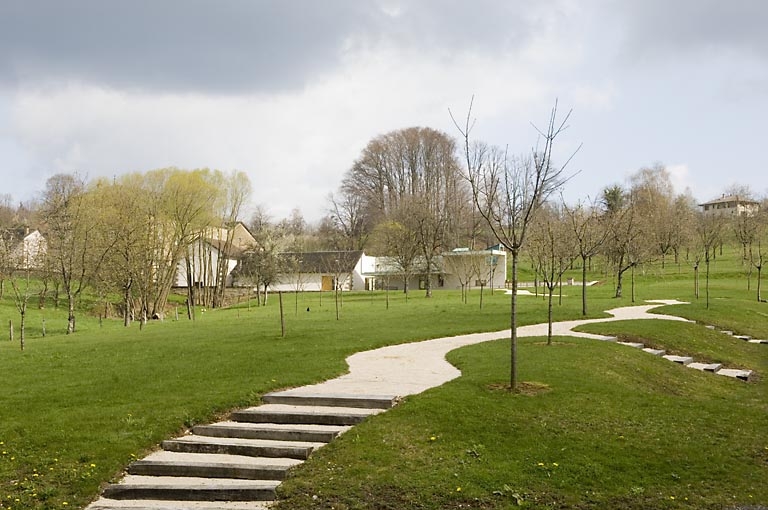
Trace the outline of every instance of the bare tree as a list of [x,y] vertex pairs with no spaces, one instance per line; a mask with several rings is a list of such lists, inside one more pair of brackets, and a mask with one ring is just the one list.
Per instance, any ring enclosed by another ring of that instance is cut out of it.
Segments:
[[554,290],[562,280],[562,276],[566,272],[577,255],[577,244],[574,233],[569,224],[564,212],[553,206],[543,208],[532,224],[530,249],[532,257],[536,262],[535,266],[543,281],[548,293],[548,324],[547,345],[551,345],[552,341],[553,305]]
[[461,287],[461,301],[466,304],[468,300],[468,294],[473,280],[482,278],[481,272],[481,266],[486,254],[476,252],[464,251],[456,251],[447,253],[442,257],[447,270],[457,278]]
[[697,241],[700,249],[703,255],[706,271],[705,289],[706,297],[706,308],[709,308],[710,300],[709,286],[711,261],[714,259],[716,250],[722,241],[722,235],[724,224],[722,216],[715,214],[708,214],[699,212],[697,219],[696,228]]
[[552,109],[546,126],[543,130],[536,128],[540,138],[530,155],[515,159],[502,158],[500,151],[490,151],[482,145],[473,144],[470,137],[474,122],[471,116],[472,105],[471,101],[465,123],[461,125],[451,116],[463,139],[468,181],[471,186],[473,200],[477,209],[497,239],[510,253],[512,260],[512,289],[510,319],[511,326],[510,367],[510,388],[517,391],[517,300],[518,264],[521,250],[525,242],[528,228],[544,202],[554,192],[563,186],[568,179],[565,173],[566,166],[573,156],[567,158],[562,166],[557,166],[553,160],[553,151],[556,139],[566,128],[571,112],[558,120],[556,102]]
[[570,208],[564,204],[564,211],[576,244],[578,255],[581,259],[582,265],[582,315],[587,316],[587,276],[588,262],[599,253],[610,232],[606,225],[595,204],[588,206],[579,203],[574,207]]

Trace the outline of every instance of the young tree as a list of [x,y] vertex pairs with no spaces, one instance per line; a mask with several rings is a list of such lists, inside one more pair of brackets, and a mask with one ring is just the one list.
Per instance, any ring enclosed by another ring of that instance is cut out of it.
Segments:
[[403,290],[407,299],[409,288],[409,280],[416,273],[417,257],[420,251],[420,245],[417,232],[409,225],[412,219],[409,213],[410,209],[404,203],[398,207],[398,211],[392,215],[392,219],[379,224],[374,233],[374,239],[381,252],[391,256],[397,268],[403,279]]
[[75,304],[82,291],[93,277],[98,273],[111,247],[110,240],[101,235],[103,222],[95,202],[96,192],[87,189],[85,183],[78,175],[58,174],[48,179],[43,199],[42,218],[48,229],[48,256],[51,257],[61,278],[62,287],[67,296],[68,308],[67,334],[75,333]]
[[525,242],[528,228],[542,205],[552,193],[562,187],[567,180],[564,169],[572,157],[567,158],[562,166],[557,166],[553,160],[554,145],[559,135],[566,129],[570,111],[560,120],[557,115],[557,102],[552,109],[545,129],[538,130],[539,140],[530,155],[511,160],[506,157],[506,153],[473,143],[470,138],[474,123],[471,119],[472,102],[470,105],[465,122],[462,126],[452,117],[457,128],[463,137],[467,176],[476,208],[498,240],[509,251],[512,261],[512,289],[510,319],[511,326],[510,343],[510,388],[517,391],[517,293],[519,257]]
[[724,226],[724,222],[722,216],[715,214],[709,214],[700,212],[697,217],[696,230],[697,241],[705,262],[706,274],[705,279],[706,308],[709,309],[710,299],[709,287],[710,273],[710,265],[715,256],[716,249],[722,241],[722,235]]
[[479,279],[483,277],[480,273],[485,254],[476,252],[464,251],[455,251],[444,254],[443,259],[447,271],[456,276],[461,287],[461,299],[463,303],[467,304],[469,290],[474,279]]
[[581,258],[582,266],[582,315],[587,316],[587,275],[588,261],[599,253],[610,232],[602,218],[598,209],[595,204],[588,206],[579,203],[574,207],[570,208],[564,204],[564,212],[574,238],[577,254]]
[[553,305],[553,297],[555,289],[572,262],[577,257],[577,243],[564,212],[551,205],[544,208],[532,224],[530,248],[532,258],[536,261],[535,266],[548,292],[548,324],[547,345],[551,345],[552,341]]

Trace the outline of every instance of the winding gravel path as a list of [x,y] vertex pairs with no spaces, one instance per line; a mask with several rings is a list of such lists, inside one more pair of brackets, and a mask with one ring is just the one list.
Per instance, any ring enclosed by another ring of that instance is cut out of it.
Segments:
[[[511,332],[507,330],[454,336],[385,347],[354,354],[347,358],[350,372],[335,379],[313,385],[288,390],[282,393],[293,395],[339,394],[388,395],[399,397],[416,394],[459,377],[462,373],[444,359],[447,353],[457,348],[478,343],[509,337]],[[612,337],[576,332],[572,330],[580,325],[621,320],[656,319],[690,322],[686,319],[674,316],[648,313],[652,309],[666,305],[687,303],[674,300],[655,300],[646,305],[615,308],[606,312],[614,317],[566,321],[553,323],[553,334],[559,336],[571,336],[602,340],[614,340]],[[518,337],[547,336],[547,323],[518,327]]]

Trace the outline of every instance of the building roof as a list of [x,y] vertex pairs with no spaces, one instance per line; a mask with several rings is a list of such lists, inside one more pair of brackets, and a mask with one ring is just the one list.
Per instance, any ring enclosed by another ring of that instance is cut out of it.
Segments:
[[759,205],[759,202],[748,198],[741,197],[738,195],[722,195],[721,197],[704,203],[699,204],[699,206],[713,205],[717,204],[726,203],[731,203],[750,204]]

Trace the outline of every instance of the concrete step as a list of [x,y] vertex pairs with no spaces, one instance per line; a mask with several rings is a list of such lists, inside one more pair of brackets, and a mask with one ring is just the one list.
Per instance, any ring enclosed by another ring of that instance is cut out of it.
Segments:
[[347,426],[302,424],[247,423],[230,421],[206,425],[202,425],[193,427],[194,434],[203,436],[277,440],[282,441],[304,441],[328,443],[351,427]]
[[342,394],[325,394],[301,393],[291,390],[267,394],[262,397],[263,402],[267,404],[282,404],[300,406],[315,406],[356,408],[377,409],[388,409],[393,407],[397,400],[395,396],[391,395],[364,395]]
[[768,344],[768,340],[764,339],[750,339],[749,338],[748,343],[755,344]]
[[660,356],[665,354],[664,350],[649,348],[643,348],[642,350],[647,353],[654,355]]
[[718,363],[705,363],[693,362],[686,365],[690,368],[693,368],[698,370],[710,372],[716,372],[722,368],[722,364]]
[[133,463],[128,468],[128,473],[133,475],[214,478],[222,478],[260,480],[283,480],[288,469],[303,462],[297,459],[256,457],[232,455],[189,453],[183,453],[164,451],[159,451]]
[[215,479],[184,477],[160,477],[128,475],[120,483],[108,485],[103,492],[104,497],[119,500],[130,499],[139,500],[143,499],[160,500],[195,501],[269,501],[274,500],[276,488],[280,481],[226,479]]
[[247,502],[200,501],[156,500],[121,500],[101,498],[87,506],[85,510],[267,510],[272,506],[272,502],[255,502],[251,501]]
[[255,439],[227,438],[220,438],[207,436],[189,435],[170,440],[163,441],[162,446],[164,450],[173,452],[188,453],[220,454],[275,458],[282,457],[302,460],[306,460],[314,449],[324,445],[324,443],[289,441],[279,441]]
[[744,381],[748,381],[752,374],[752,370],[734,369],[721,369],[716,372],[718,375],[722,375],[730,377],[737,378]]
[[371,409],[319,406],[295,406],[279,404],[267,404],[257,407],[253,407],[233,412],[231,416],[232,420],[242,422],[287,424],[285,423],[328,425],[354,425],[359,423],[369,416],[384,411],[380,409]]
[[636,342],[618,342],[618,344],[640,349],[644,348],[644,344]]
[[687,365],[693,362],[693,358],[691,357],[686,356],[668,355],[661,356],[666,359],[680,364]]

